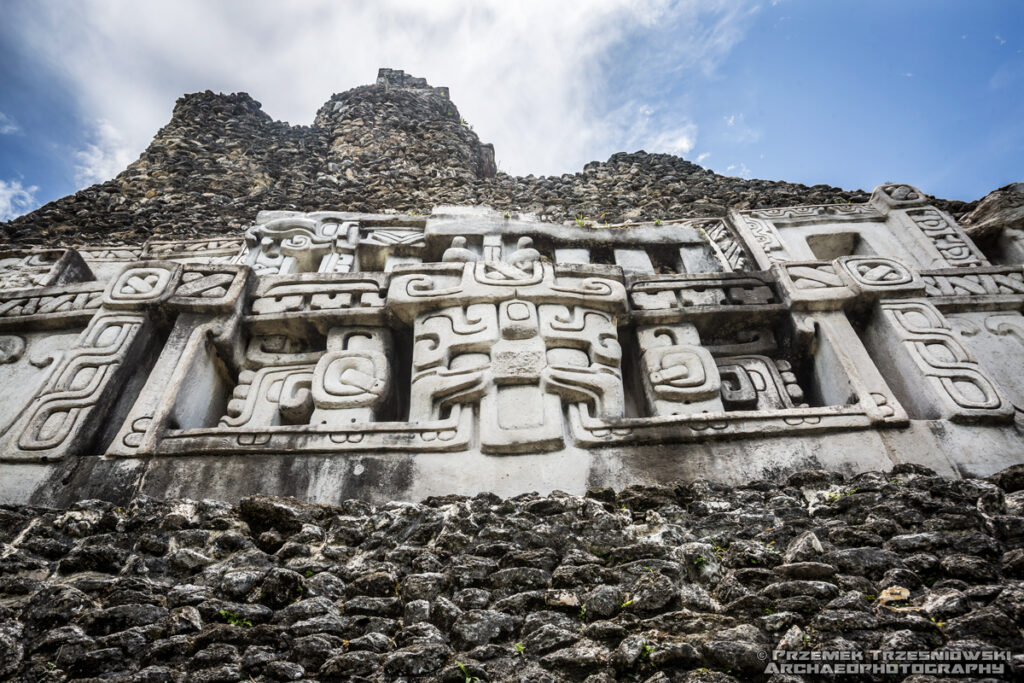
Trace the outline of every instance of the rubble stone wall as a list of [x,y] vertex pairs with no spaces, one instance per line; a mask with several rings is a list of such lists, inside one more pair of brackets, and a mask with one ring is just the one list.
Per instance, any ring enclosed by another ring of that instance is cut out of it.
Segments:
[[[233,505],[212,501],[134,499],[125,506],[86,500],[64,510],[0,507],[0,678],[13,681],[105,680],[110,681],[480,681],[696,682],[821,680],[764,673],[773,652],[853,651],[871,660],[871,651],[998,653],[999,672],[972,680],[1019,680],[1024,648],[1024,479],[1018,467],[990,480],[950,480],[918,466],[848,477],[816,470],[729,487],[705,481],[589,492],[585,496],[524,494],[513,498],[441,496],[415,504],[370,505],[356,500],[329,507],[256,495]],[[902,675],[860,676],[850,680],[964,680]]]

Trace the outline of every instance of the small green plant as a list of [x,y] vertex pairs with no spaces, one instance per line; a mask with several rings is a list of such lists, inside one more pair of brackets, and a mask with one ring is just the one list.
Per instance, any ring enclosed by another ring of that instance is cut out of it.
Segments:
[[663,223],[660,219],[656,219],[654,222],[654,225],[657,226],[661,226]]
[[514,647],[517,653],[521,654],[526,651],[526,647],[521,642],[517,642]]
[[832,505],[840,499],[843,498],[848,497],[858,492],[858,488],[854,488],[834,493],[826,494],[825,501],[826,505]]
[[695,567],[701,567],[707,563],[707,559],[702,555],[698,555],[692,562]]
[[586,616],[586,603],[583,603],[580,608],[578,614],[578,618],[582,620],[585,620]]
[[52,670],[56,669],[56,665],[54,661],[49,661],[45,663],[48,670]]
[[941,620],[937,620],[933,617],[931,617],[930,620],[933,623],[938,627],[941,628],[945,626],[946,622]]
[[582,228],[586,226],[586,219],[583,213],[581,213],[575,216],[575,221],[578,227]]
[[642,651],[640,657],[641,660],[649,660],[650,656],[655,652],[655,648],[647,643],[642,643]]
[[646,570],[649,573],[653,573],[654,570],[651,567],[647,566],[643,566],[642,568]]
[[624,609],[629,606],[633,604],[634,601],[631,597],[630,599],[623,601],[620,605],[620,609]]
[[770,607],[765,607],[764,610],[764,614],[767,615],[771,615],[775,613],[774,609]]
[[504,211],[503,213],[503,217],[505,220],[509,220],[511,219],[511,215],[509,211]]
[[313,570],[309,569],[304,572],[304,576],[307,578],[311,578],[314,574]]
[[465,679],[464,683],[472,683],[480,680],[479,678],[470,674],[465,665],[460,662],[456,661],[456,664],[460,670],[463,675]]
[[236,613],[225,609],[223,609],[218,612],[227,624],[234,626],[248,628],[253,626],[252,622]]
[[862,592],[862,594],[867,601],[871,602],[875,601],[876,597],[877,597],[876,594]]

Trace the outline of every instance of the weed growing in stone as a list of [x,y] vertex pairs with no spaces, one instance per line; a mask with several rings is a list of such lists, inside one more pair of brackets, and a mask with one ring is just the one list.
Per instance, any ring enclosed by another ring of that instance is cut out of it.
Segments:
[[252,622],[236,613],[225,609],[219,610],[219,614],[224,620],[224,621],[230,625],[248,628],[253,626]]
[[465,678],[464,683],[472,683],[480,680],[479,678],[470,674],[465,665],[457,661],[456,664]]

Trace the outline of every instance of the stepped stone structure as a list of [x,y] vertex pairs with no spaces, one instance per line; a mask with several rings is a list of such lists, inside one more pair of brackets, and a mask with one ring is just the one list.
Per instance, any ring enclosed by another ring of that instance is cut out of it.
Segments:
[[[333,96],[308,128],[271,121],[248,95],[186,95],[141,158],[118,176],[0,227],[0,680],[155,682],[265,681],[599,683],[1022,680],[1024,658],[1024,184],[1009,185],[972,204],[931,197],[911,185],[887,183],[870,192],[723,177],[667,154],[620,154],[558,178],[515,178],[497,170],[494,151],[464,125],[446,88],[384,68],[376,83]],[[813,662],[865,666],[841,675],[805,668]]]

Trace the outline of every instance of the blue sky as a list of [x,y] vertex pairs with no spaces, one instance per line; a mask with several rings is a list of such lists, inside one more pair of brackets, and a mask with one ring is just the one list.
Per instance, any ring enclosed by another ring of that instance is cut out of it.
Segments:
[[250,92],[277,119],[307,125],[330,94],[373,81],[378,66],[400,68],[451,88],[453,100],[483,140],[495,143],[501,170],[523,175],[573,172],[614,152],[642,150],[675,153],[723,174],[869,189],[887,180],[910,182],[937,196],[970,200],[1024,176],[1024,3],[1009,1],[952,1],[688,0],[593,0],[575,3],[384,0],[370,4],[321,0],[242,1],[5,0],[0,35],[0,221],[115,175],[140,154],[182,93],[202,90]]

